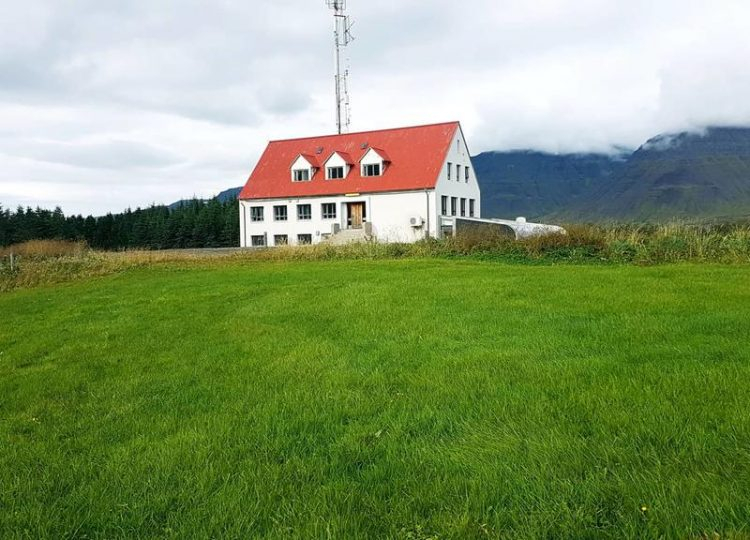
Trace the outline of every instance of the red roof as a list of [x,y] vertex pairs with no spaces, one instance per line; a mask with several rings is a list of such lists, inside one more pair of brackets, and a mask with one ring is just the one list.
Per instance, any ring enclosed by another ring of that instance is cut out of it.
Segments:
[[[433,189],[436,184],[450,146],[459,126],[458,122],[346,134],[276,141],[270,142],[240,194],[240,199],[293,198],[311,196]],[[330,156],[334,151],[351,158],[357,163],[370,148],[375,148],[379,155],[390,162],[383,175],[376,177],[362,177],[359,166],[352,167],[345,179],[326,180],[324,174],[315,174],[311,180],[306,182],[292,182],[290,166],[298,156]]]

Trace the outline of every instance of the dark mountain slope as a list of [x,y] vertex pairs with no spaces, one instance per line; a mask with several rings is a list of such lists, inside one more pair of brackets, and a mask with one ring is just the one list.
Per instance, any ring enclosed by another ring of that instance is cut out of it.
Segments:
[[626,166],[613,177],[612,181],[602,186],[585,201],[579,202],[564,212],[573,217],[624,220],[663,220],[673,218],[685,219],[719,217],[736,217],[750,215],[750,128],[711,128],[702,134],[686,133],[659,136],[647,142],[628,159]]
[[489,152],[480,154],[472,159],[482,192],[482,216],[490,217],[513,218],[519,216],[538,218],[571,206],[594,193],[610,182],[612,177],[624,166],[624,158],[598,154],[558,155],[527,151]]

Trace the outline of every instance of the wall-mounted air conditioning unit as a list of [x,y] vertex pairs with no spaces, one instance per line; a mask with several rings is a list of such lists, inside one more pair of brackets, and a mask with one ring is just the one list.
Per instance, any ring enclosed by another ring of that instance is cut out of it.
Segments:
[[417,228],[422,227],[424,223],[424,219],[420,216],[410,217],[410,225],[415,228]]

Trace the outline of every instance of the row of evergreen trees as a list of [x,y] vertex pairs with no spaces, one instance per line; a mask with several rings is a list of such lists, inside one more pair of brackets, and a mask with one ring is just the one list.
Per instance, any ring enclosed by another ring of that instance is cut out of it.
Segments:
[[165,206],[154,206],[144,209],[128,210],[120,214],[108,214],[102,217],[74,215],[66,216],[59,207],[52,211],[39,208],[35,209],[19,207],[15,212],[0,206],[0,247],[31,240],[45,239],[84,240],[92,247],[105,250],[118,250],[132,248],[163,249],[217,247],[233,247],[239,245],[239,208],[236,200],[223,203],[216,199],[208,201],[192,200],[172,209]]

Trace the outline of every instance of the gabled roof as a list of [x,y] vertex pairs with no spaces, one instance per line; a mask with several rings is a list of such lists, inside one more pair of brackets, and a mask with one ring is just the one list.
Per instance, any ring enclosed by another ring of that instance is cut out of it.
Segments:
[[312,154],[301,153],[292,160],[291,165],[292,165],[301,157],[305,159],[312,167],[317,168],[321,168],[318,159]]
[[334,155],[339,155],[344,161],[348,165],[354,165],[355,163],[349,153],[340,151],[334,150],[326,160],[325,160],[324,164],[327,164]]
[[[269,143],[240,194],[240,199],[290,198],[313,196],[433,189],[437,182],[455,133],[459,128],[458,121],[439,124],[318,137],[273,141]],[[390,162],[383,175],[375,177],[362,177],[360,167],[353,167],[345,179],[332,181],[318,175],[309,182],[290,182],[290,164],[299,156],[330,155],[334,152],[348,154],[355,164],[371,149],[375,149],[379,155]]]
[[371,147],[365,151],[361,157],[359,161],[361,162],[364,157],[370,152],[368,151],[373,151],[380,156],[381,159],[385,162],[391,162],[389,155],[383,150],[379,148],[373,147]]

